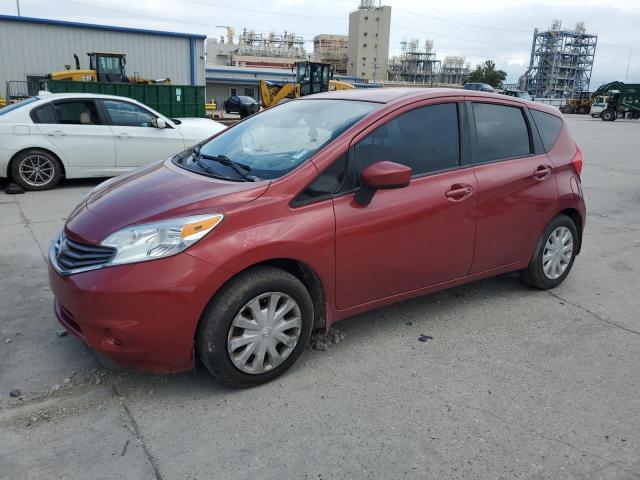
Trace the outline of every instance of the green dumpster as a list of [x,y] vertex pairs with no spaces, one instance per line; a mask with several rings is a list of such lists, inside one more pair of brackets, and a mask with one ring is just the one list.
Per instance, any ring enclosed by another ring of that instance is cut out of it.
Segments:
[[41,89],[54,93],[88,93],[114,95],[131,98],[144,104],[170,118],[191,117],[206,117],[205,102],[205,86],[158,84],[86,82],[63,80],[42,80]]

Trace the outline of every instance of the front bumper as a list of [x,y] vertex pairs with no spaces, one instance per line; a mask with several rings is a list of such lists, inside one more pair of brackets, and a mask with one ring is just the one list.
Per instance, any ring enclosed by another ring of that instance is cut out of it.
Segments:
[[61,276],[49,262],[49,282],[55,297],[55,315],[62,325],[92,348],[102,353],[124,367],[152,373],[171,373],[188,370],[193,367],[194,336],[199,319],[208,301],[228,277],[227,273],[184,252],[174,256],[158,260],[104,268],[65,276]]

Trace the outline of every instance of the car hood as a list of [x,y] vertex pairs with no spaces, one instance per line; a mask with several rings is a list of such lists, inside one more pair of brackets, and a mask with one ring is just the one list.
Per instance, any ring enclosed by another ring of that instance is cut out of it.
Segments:
[[213,120],[206,118],[179,118],[180,124],[176,126],[177,130],[181,133],[185,141],[185,147],[188,148],[226,129],[226,126]]
[[169,158],[162,161],[153,163],[102,183],[93,190],[70,215],[65,226],[65,233],[71,238],[84,243],[95,244],[100,242],[108,235],[128,225],[146,223],[159,220],[204,213],[223,213],[231,208],[254,200],[263,194],[269,186],[270,181],[252,182],[240,182],[220,180],[193,173],[174,165]]
[[225,130],[226,126],[220,123],[215,121],[208,118],[177,118],[180,122],[180,124],[175,126],[180,130],[186,128],[208,128],[217,131]]

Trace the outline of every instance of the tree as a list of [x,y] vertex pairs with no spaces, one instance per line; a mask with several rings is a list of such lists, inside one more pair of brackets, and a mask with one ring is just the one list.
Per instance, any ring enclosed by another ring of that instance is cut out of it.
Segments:
[[505,71],[501,70],[496,70],[496,65],[492,60],[488,60],[481,64],[477,65],[475,69],[471,73],[468,78],[467,83],[471,82],[486,83],[495,88],[501,88],[503,82],[506,78],[507,75]]

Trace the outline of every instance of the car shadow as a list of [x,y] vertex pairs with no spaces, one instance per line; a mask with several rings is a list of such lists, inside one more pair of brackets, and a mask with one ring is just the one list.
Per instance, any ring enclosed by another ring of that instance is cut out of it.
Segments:
[[[403,328],[407,328],[407,324],[426,326],[434,320],[429,318],[430,314],[440,317],[450,315],[453,322],[459,311],[460,302],[464,302],[467,308],[478,306],[491,297],[522,292],[532,292],[531,288],[521,283],[516,274],[511,273],[467,284],[377,309],[338,322],[331,327],[345,334],[344,340],[324,351],[313,350],[303,355],[281,379],[286,383],[286,376],[299,376],[305,369],[320,370],[331,368],[335,357],[332,353],[336,349],[356,347],[359,342],[366,342],[369,337],[385,338]],[[133,401],[151,393],[156,394],[161,390],[163,396],[174,397],[200,395],[208,397],[215,396],[225,397],[230,394],[243,391],[220,384],[211,378],[203,365],[198,360],[193,371],[171,375],[154,375],[127,371],[105,359],[105,365],[117,385],[118,390]],[[279,380],[254,388],[270,388],[269,385],[278,384]],[[428,333],[428,328],[422,328]]]

